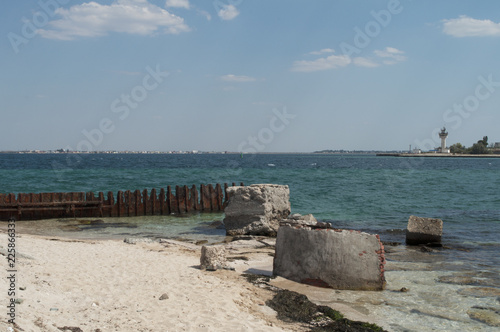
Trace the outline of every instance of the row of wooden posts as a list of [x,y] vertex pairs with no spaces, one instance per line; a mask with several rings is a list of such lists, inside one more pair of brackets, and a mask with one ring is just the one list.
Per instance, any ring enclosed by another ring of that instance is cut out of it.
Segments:
[[222,212],[227,204],[228,199],[227,192],[228,184],[221,185],[201,184],[199,190],[195,184],[191,187],[185,186],[175,186],[175,193],[169,185],[166,190],[162,188],[158,191],[154,188],[149,193],[147,189],[131,191],[118,191],[116,195],[109,191],[106,196],[100,191],[97,196],[92,192],[44,193],[29,193],[9,194],[0,194],[0,219],[5,221],[13,218],[17,220],[33,220],[57,218],[108,217],[122,217],[177,214],[197,211],[202,212]]

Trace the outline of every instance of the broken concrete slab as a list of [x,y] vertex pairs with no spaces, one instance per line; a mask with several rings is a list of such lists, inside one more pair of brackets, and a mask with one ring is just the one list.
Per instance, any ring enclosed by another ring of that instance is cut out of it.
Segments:
[[231,236],[242,235],[253,235],[276,236],[280,221],[288,217],[291,211],[290,201],[289,200],[290,194],[288,185],[262,184],[255,184],[248,186],[237,186],[227,188],[228,204],[224,211],[225,215],[224,223],[226,228],[226,234]]
[[409,245],[416,245],[434,243],[441,243],[442,234],[443,230],[443,222],[441,219],[429,218],[418,217],[413,215],[409,217],[406,233],[406,243]]
[[322,287],[328,287],[338,289],[361,290],[382,290],[385,286],[384,267],[385,261],[384,248],[378,236],[357,231],[326,229],[315,229],[306,226],[298,227],[284,225],[279,229],[276,241],[276,251],[273,264],[273,274],[295,281]]

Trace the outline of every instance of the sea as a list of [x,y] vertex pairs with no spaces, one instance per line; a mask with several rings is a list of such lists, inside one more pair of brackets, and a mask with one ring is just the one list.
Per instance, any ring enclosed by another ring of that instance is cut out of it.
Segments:
[[[103,192],[125,190],[161,189],[167,186],[236,183],[252,184],[265,183],[289,185],[292,213],[313,214],[318,220],[331,223],[335,228],[352,229],[378,234],[386,245],[387,268],[386,272],[387,286],[383,292],[363,292],[337,291],[322,299],[323,303],[344,303],[364,314],[375,315],[385,322],[384,327],[392,331],[500,331],[500,158],[438,158],[377,156],[372,154],[46,154],[0,153],[0,193],[79,192]],[[225,230],[213,226],[213,222],[223,220],[223,213],[195,213],[178,215],[120,218],[107,218],[99,223],[84,223],[73,219],[17,222],[21,230],[36,234],[91,239],[118,239],[131,236],[181,239],[191,241],[203,240],[213,243],[224,240]],[[405,245],[405,228],[411,215],[443,219],[442,248],[411,247]]]

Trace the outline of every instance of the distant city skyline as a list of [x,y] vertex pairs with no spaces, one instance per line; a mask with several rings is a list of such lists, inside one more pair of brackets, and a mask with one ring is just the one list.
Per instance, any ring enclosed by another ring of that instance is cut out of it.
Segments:
[[113,0],[103,1],[27,0],[2,2],[0,14],[0,68],[2,75],[0,82],[0,150],[149,151],[309,152],[326,150],[405,151],[411,146],[426,151],[440,146],[439,132],[443,126],[448,130],[447,146],[457,143],[470,146],[487,135],[491,143],[500,142],[500,75],[498,55],[500,50],[500,3],[486,1],[480,5],[464,0],[423,1],[400,0],[348,1],[180,0]]

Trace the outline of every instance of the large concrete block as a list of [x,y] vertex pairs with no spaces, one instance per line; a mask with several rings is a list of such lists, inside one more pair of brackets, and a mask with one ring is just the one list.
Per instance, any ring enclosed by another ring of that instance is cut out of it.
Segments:
[[288,185],[260,184],[255,184],[248,186],[241,186],[229,187],[227,190],[228,204],[225,210],[225,217],[224,221],[227,235],[255,235],[276,236],[280,221],[287,217],[290,213],[291,209],[289,198],[290,194]]
[[411,215],[409,219],[406,232],[406,243],[410,245],[415,245],[433,243],[439,243],[441,242],[443,227],[443,222],[441,219],[425,218],[415,216]]
[[382,290],[385,286],[384,267],[385,261],[384,248],[378,236],[356,231],[325,229],[317,229],[309,227],[296,227],[284,225],[277,231],[276,250],[273,266],[273,274],[298,282],[337,289],[362,290]]

